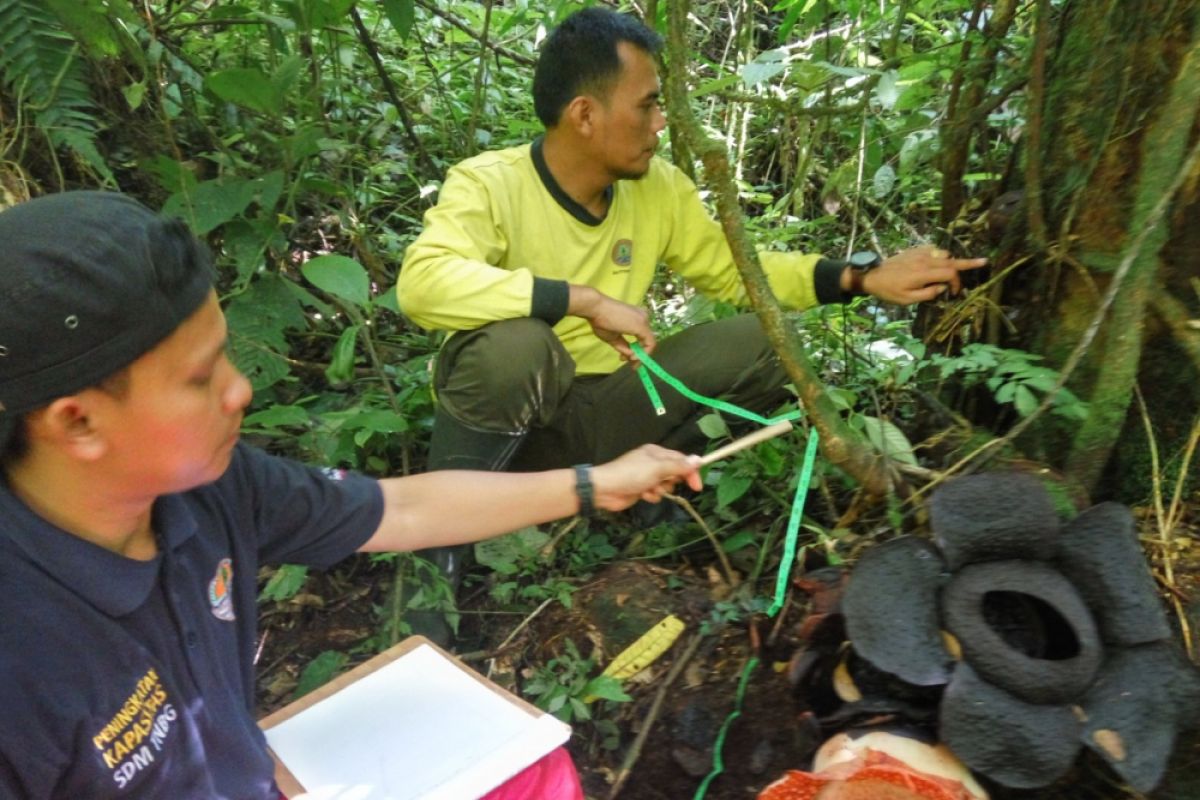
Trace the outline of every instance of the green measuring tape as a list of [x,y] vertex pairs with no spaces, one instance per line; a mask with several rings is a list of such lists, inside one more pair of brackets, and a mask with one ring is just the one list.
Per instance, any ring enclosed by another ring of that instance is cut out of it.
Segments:
[[662,416],[667,412],[659,394],[650,376],[650,372],[685,397],[697,403],[764,425],[768,425],[798,419],[804,415],[798,410],[772,418],[767,418],[727,402],[703,396],[693,391],[669,373],[644,352],[641,344],[631,342],[631,349],[645,368],[637,368],[642,383],[658,415]]
[[[667,412],[649,374],[651,373],[684,396],[696,403],[765,425],[796,419],[803,415],[799,410],[772,418],[767,418],[723,401],[705,397],[694,392],[667,372],[649,356],[638,343],[632,343],[631,348],[642,365],[636,369],[658,416]],[[785,599],[790,571],[795,558],[799,527],[815,462],[819,436],[813,429],[809,435],[785,535],[783,561],[776,580],[774,599],[767,612],[768,616],[774,617],[782,607]],[[693,800],[702,800],[710,784],[724,769],[722,751],[727,732],[733,721],[740,717],[743,700],[750,675],[759,663],[757,657],[752,657],[747,663],[739,681],[734,710],[725,720],[714,744],[713,768],[698,788]]]

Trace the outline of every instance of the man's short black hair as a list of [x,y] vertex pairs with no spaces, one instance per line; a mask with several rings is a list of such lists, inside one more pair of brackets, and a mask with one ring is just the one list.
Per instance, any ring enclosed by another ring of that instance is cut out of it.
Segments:
[[628,42],[651,55],[656,55],[662,47],[661,37],[635,17],[600,7],[590,7],[574,13],[562,22],[547,38],[543,45],[534,74],[533,89],[535,110],[542,123],[549,129],[557,124],[565,107],[578,95],[589,92],[604,97],[620,72],[621,66],[617,50],[618,42]]

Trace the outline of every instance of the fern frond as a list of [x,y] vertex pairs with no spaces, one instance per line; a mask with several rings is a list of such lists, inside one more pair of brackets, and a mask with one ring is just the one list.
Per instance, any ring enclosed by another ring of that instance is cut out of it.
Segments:
[[86,66],[79,56],[79,46],[41,0],[0,0],[0,81],[33,116],[34,122],[54,146],[67,146],[103,175],[109,172],[96,147],[96,134],[100,128],[87,81]]

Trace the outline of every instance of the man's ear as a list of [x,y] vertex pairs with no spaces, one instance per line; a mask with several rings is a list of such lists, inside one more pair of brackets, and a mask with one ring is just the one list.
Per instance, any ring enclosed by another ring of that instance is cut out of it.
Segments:
[[107,441],[94,424],[88,394],[92,389],[80,394],[59,398],[40,410],[30,413],[27,417],[27,429],[31,444],[43,443],[58,450],[71,457],[86,461],[95,461],[107,451]]
[[568,103],[561,116],[561,121],[564,121],[574,129],[579,136],[590,139],[594,129],[597,100],[589,95],[578,95]]

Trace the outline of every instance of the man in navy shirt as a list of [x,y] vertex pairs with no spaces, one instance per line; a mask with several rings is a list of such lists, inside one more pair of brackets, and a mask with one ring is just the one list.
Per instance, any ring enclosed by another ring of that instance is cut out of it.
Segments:
[[640,498],[656,500],[680,479],[699,489],[695,458],[649,445],[601,466],[519,474],[450,471],[383,480],[312,469],[237,443],[240,422],[251,395],[248,383],[226,357],[226,325],[211,285],[209,254],[179,221],[164,220],[119,193],[73,192],[34,200],[0,213],[0,560],[0,710],[0,798],[216,798],[275,800],[272,764],[252,714],[256,579],[259,564],[285,562],[327,566],[355,551],[407,550],[462,543],[594,508],[620,510]]

